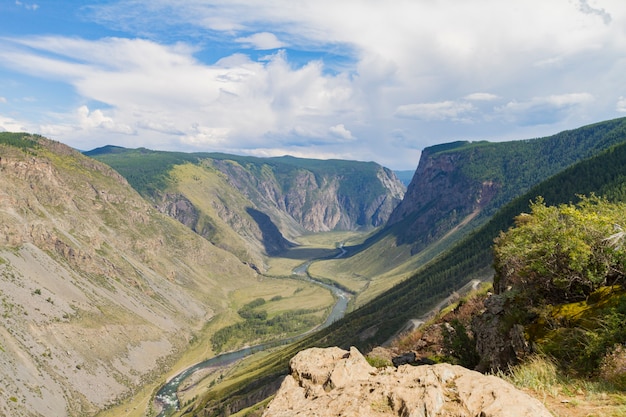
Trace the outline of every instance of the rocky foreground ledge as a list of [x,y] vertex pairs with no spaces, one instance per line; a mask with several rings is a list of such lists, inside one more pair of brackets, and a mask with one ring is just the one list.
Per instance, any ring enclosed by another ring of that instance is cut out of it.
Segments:
[[298,416],[323,417],[338,416],[347,417],[390,416],[413,417],[523,417],[551,417],[549,411],[537,400],[518,390],[509,383],[497,377],[482,374],[459,366],[444,364],[416,366],[404,365],[399,367],[375,368],[369,365],[361,353],[354,347],[349,352],[339,348],[312,348],[299,353],[290,360],[291,373],[283,382],[275,397],[264,412],[263,417],[289,417]]

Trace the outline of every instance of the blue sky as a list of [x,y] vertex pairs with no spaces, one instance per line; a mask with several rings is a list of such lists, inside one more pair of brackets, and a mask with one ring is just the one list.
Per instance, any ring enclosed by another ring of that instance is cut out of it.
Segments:
[[538,137],[600,121],[626,115],[626,3],[622,0],[359,0],[185,0],[14,1],[0,0],[0,130],[36,132],[83,150],[108,144],[166,150],[213,151],[260,156],[292,155],[301,157],[372,160],[394,169],[415,169],[423,147],[456,140],[511,140]]

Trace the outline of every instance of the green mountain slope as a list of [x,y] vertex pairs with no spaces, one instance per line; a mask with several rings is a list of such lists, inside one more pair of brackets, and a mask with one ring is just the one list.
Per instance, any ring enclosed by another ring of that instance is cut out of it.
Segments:
[[434,146],[424,150],[418,168],[403,200],[393,212],[387,225],[360,247],[354,249],[354,256],[315,264],[312,270],[315,275],[333,278],[340,281],[356,281],[367,290],[359,296],[358,304],[365,302],[394,284],[410,276],[413,271],[456,242],[472,230],[483,224],[502,206],[540,182],[573,164],[626,140],[626,118],[621,118],[587,126],[538,139],[497,143],[483,142],[457,142]]
[[437,302],[476,277],[491,277],[492,254],[491,249],[494,239],[500,232],[508,229],[518,214],[529,210],[529,203],[542,195],[548,205],[577,201],[577,195],[587,195],[594,192],[615,199],[623,199],[626,194],[626,144],[621,144],[572,166],[534,187],[502,208],[484,225],[457,243],[449,250],[434,259],[409,278],[351,313],[328,328],[308,338],[259,361],[250,375],[235,374],[231,380],[210,392],[199,404],[203,409],[216,411],[228,407],[228,403],[245,397],[287,370],[287,360],[299,350],[314,346],[322,347],[336,345],[346,348],[353,344],[363,350],[383,343],[410,319],[419,318],[435,306]]

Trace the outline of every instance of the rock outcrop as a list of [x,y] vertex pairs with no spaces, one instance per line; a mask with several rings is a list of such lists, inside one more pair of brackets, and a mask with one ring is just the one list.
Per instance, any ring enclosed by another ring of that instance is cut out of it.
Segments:
[[264,412],[263,417],[325,416],[362,417],[375,416],[432,417],[441,416],[494,417],[551,416],[548,410],[537,400],[518,390],[505,381],[494,376],[489,376],[454,365],[444,364],[418,366],[404,365],[397,368],[390,367],[377,369],[371,366],[355,347],[347,351],[335,347],[326,349],[314,348],[299,352],[290,362],[291,374],[287,376],[275,397]]
[[472,320],[472,328],[475,334],[477,355],[481,358],[477,370],[482,372],[506,369],[510,366],[518,363],[525,357],[531,353],[531,348],[524,335],[524,327],[520,324],[513,324],[510,318],[506,319],[507,301],[506,297],[499,295],[494,295],[484,300],[485,311]]

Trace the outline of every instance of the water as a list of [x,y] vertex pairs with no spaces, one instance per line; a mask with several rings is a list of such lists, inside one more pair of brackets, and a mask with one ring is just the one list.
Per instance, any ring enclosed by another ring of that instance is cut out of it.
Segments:
[[[180,406],[177,395],[177,391],[181,383],[188,377],[197,371],[210,367],[227,365],[252,354],[258,352],[271,348],[292,343],[304,337],[312,332],[326,327],[343,317],[346,311],[349,299],[349,294],[338,288],[312,279],[308,277],[306,272],[312,261],[308,261],[293,270],[293,274],[301,277],[302,279],[331,290],[336,297],[336,302],[327,318],[323,324],[298,336],[245,348],[232,352],[222,354],[198,363],[178,374],[167,382],[157,393],[155,397],[155,402],[162,407],[162,411],[158,415],[158,417],[165,417],[178,410]],[[337,256],[342,256],[347,252],[342,248],[342,252]]]

